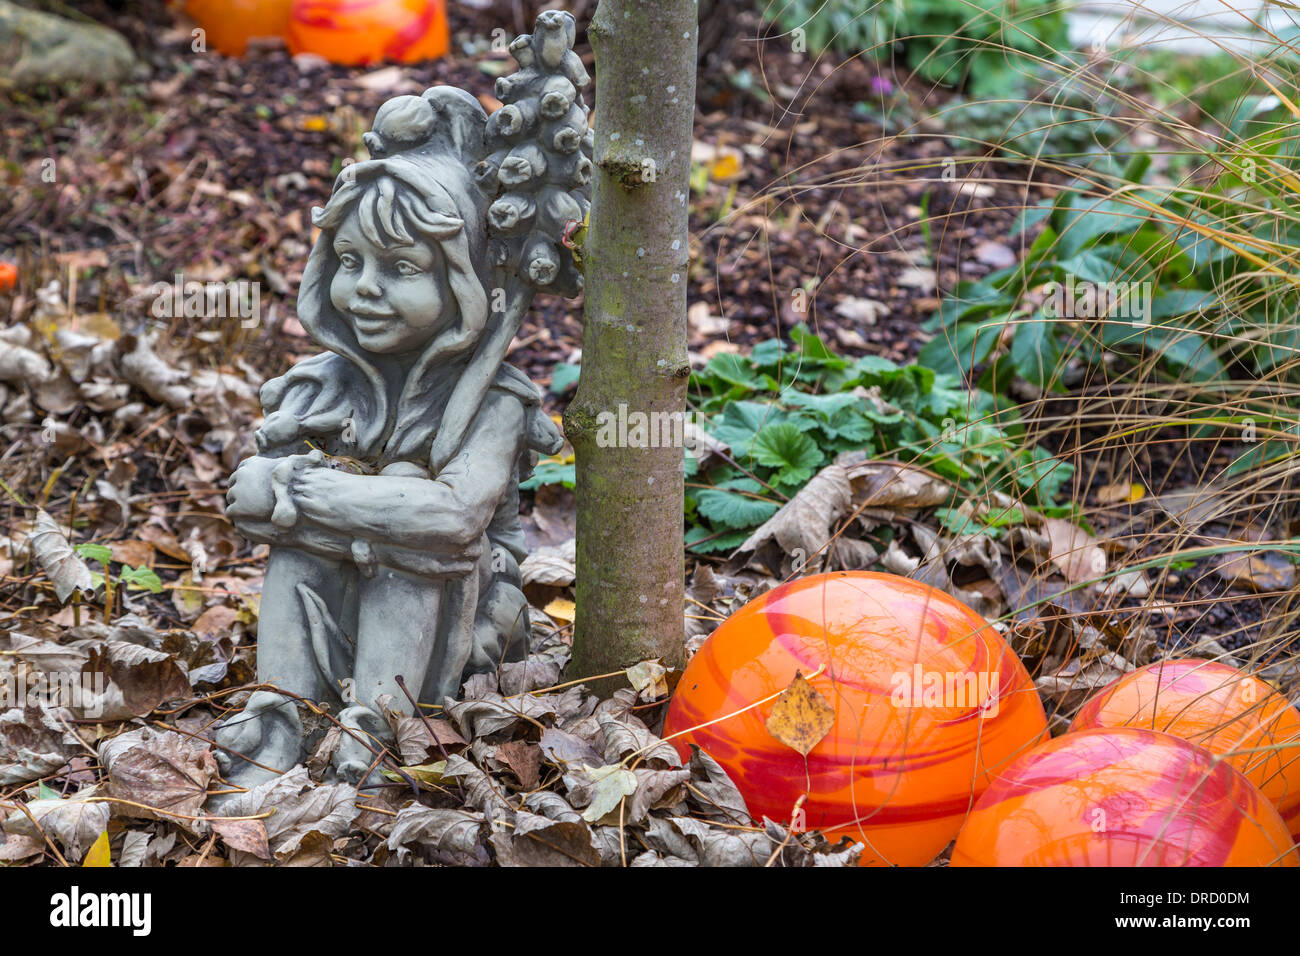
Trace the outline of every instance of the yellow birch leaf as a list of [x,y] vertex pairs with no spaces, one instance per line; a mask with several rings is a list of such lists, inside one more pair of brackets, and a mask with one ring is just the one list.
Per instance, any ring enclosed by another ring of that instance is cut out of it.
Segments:
[[82,867],[111,867],[111,851],[109,837],[107,830],[99,835],[90,848],[82,862]]
[[834,723],[835,711],[826,699],[797,671],[795,676],[785,691],[777,698],[766,724],[767,731],[777,740],[805,756],[827,735]]
[[574,622],[576,615],[576,604],[571,600],[560,598],[555,598],[544,608],[544,612],[553,618],[569,623]]
[[725,181],[738,175],[741,170],[741,164],[738,156],[730,151],[720,155],[712,164],[710,168],[710,176],[716,180]]

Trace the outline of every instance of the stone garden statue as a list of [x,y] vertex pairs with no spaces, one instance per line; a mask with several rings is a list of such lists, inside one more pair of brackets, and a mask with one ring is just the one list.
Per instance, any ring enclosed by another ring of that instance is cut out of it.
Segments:
[[[294,695],[332,703],[349,730],[331,761],[337,776],[357,784],[374,772],[376,753],[361,742],[392,740],[382,709],[413,712],[397,676],[423,703],[456,696],[465,677],[523,657],[530,630],[519,570],[525,546],[519,518],[519,485],[541,454],[558,451],[563,437],[539,405],[540,391],[524,374],[502,360],[537,289],[574,296],[582,280],[568,237],[587,215],[592,141],[581,91],[590,78],[572,48],[576,24],[568,12],[547,11],[510,48],[520,70],[496,81],[501,107],[489,117],[473,95],[441,86],[385,102],[364,140],[372,159],[344,167],[325,206],[312,212],[320,232],[304,273],[298,301],[299,319],[324,352],[301,361],[262,388],[265,422],[256,435],[258,454],[241,462],[229,485],[228,514],[245,537],[270,546],[259,620],[258,680]],[[248,787],[303,762],[305,742],[292,697],[261,689],[217,733],[230,781]]]

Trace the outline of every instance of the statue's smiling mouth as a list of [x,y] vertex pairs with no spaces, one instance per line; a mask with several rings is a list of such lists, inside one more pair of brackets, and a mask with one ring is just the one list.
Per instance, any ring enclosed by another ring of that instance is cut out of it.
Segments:
[[374,334],[383,332],[388,330],[397,318],[396,314],[388,313],[352,312],[352,316],[357,330],[364,334]]

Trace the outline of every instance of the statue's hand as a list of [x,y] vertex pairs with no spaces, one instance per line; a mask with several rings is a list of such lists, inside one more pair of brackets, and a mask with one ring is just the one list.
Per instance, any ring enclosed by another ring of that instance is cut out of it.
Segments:
[[306,467],[296,472],[292,481],[293,502],[305,517],[326,527],[349,534],[367,534],[382,530],[375,527],[376,513],[387,513],[388,505],[376,500],[375,488],[367,486],[373,479],[323,467]]
[[255,456],[244,460],[237,468],[232,476],[227,494],[227,516],[233,519],[268,520],[276,504],[271,483],[271,472],[281,460]]

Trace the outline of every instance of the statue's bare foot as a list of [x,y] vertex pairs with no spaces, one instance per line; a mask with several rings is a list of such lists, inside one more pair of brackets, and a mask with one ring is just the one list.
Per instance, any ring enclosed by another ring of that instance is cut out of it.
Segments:
[[341,779],[357,787],[378,785],[384,781],[379,771],[379,755],[386,744],[393,740],[392,733],[386,721],[371,709],[361,705],[355,705],[345,709],[337,717],[344,730],[339,746],[330,760]]
[[[249,789],[285,773],[303,761],[303,731],[294,700],[273,692],[259,691],[251,695],[243,711],[227,720],[216,732],[217,759],[226,780],[234,786]],[[236,794],[221,794],[208,800],[208,810],[220,814],[222,806],[231,800]]]

